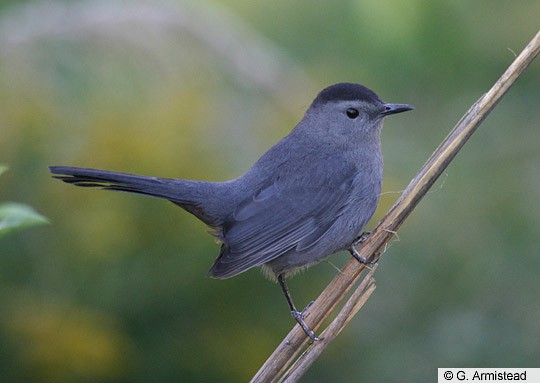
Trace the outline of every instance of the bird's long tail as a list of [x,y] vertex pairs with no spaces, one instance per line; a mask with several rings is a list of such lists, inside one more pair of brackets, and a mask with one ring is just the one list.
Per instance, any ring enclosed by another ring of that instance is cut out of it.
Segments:
[[216,227],[220,225],[222,219],[219,212],[207,208],[209,199],[218,191],[213,188],[218,184],[208,182],[161,178],[151,177],[93,169],[64,166],[50,166],[49,169],[54,178],[61,180],[67,183],[82,187],[91,187],[146,195],[166,199],[180,206],[197,217],[210,226]]

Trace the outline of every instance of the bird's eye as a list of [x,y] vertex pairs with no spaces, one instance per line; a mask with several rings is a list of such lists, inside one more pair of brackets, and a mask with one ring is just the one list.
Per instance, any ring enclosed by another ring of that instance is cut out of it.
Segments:
[[351,119],[354,119],[358,117],[359,115],[359,111],[357,109],[353,108],[348,108],[346,111],[347,116]]

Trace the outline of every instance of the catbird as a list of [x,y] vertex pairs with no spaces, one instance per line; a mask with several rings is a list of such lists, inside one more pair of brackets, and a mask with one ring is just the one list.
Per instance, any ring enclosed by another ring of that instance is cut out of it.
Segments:
[[159,178],[83,168],[51,165],[50,170],[58,179],[75,185],[142,194],[166,199],[181,207],[208,225],[221,244],[220,254],[209,271],[211,277],[222,279],[234,276],[256,266],[261,266],[265,275],[279,283],[294,318],[312,340],[320,340],[304,321],[305,310],[297,311],[287,287],[285,278],[322,260],[331,254],[348,249],[355,258],[364,263],[369,262],[356,251],[355,241],[376,209],[381,191],[383,163],[380,140],[382,121],[385,116],[414,109],[412,105],[384,103],[376,93],[364,86],[352,83],[338,83],[324,89],[317,95],[302,119],[290,133],[271,148],[242,176],[226,182],[208,182],[193,180]]

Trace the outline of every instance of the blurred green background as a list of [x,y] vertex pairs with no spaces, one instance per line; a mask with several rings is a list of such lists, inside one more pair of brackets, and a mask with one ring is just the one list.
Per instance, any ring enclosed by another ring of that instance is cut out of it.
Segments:
[[[385,158],[384,196],[370,227],[374,226],[465,110],[490,87],[539,28],[540,2],[488,0],[450,2],[441,0],[271,1],[0,1],[0,161],[11,169],[0,177],[0,202],[15,201],[27,204],[51,220],[51,224],[0,237],[0,375],[5,382],[241,382],[249,379],[293,325],[280,289],[253,270],[226,281],[213,280],[205,274],[219,251],[203,224],[170,203],[134,195],[78,189],[50,179],[47,165],[73,165],[168,177],[225,180],[241,175],[260,155],[294,126],[320,88],[339,81],[359,82],[372,88],[386,101],[414,104],[416,111],[387,119],[382,139]],[[540,63],[535,62],[513,87],[402,228],[380,262],[375,293],[360,313],[303,378],[304,382],[407,382],[434,381],[438,367],[540,367]],[[299,307],[316,297],[349,257],[342,253],[289,281]]]

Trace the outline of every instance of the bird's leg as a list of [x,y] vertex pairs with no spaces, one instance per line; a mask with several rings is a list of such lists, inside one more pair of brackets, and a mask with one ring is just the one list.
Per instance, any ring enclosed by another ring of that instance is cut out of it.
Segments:
[[284,278],[283,274],[278,274],[277,279],[281,287],[291,311],[291,314],[293,317],[302,328],[306,335],[314,341],[322,340],[322,338],[317,337],[313,330],[311,330],[304,320],[304,316],[308,310],[314,302],[312,300],[300,313],[296,308],[293,302]]
[[348,249],[352,256],[359,262],[366,265],[373,264],[377,262],[378,258],[371,260],[366,258],[360,254],[356,248],[356,246],[364,242],[368,237],[371,233],[372,232],[366,231],[356,238]]

